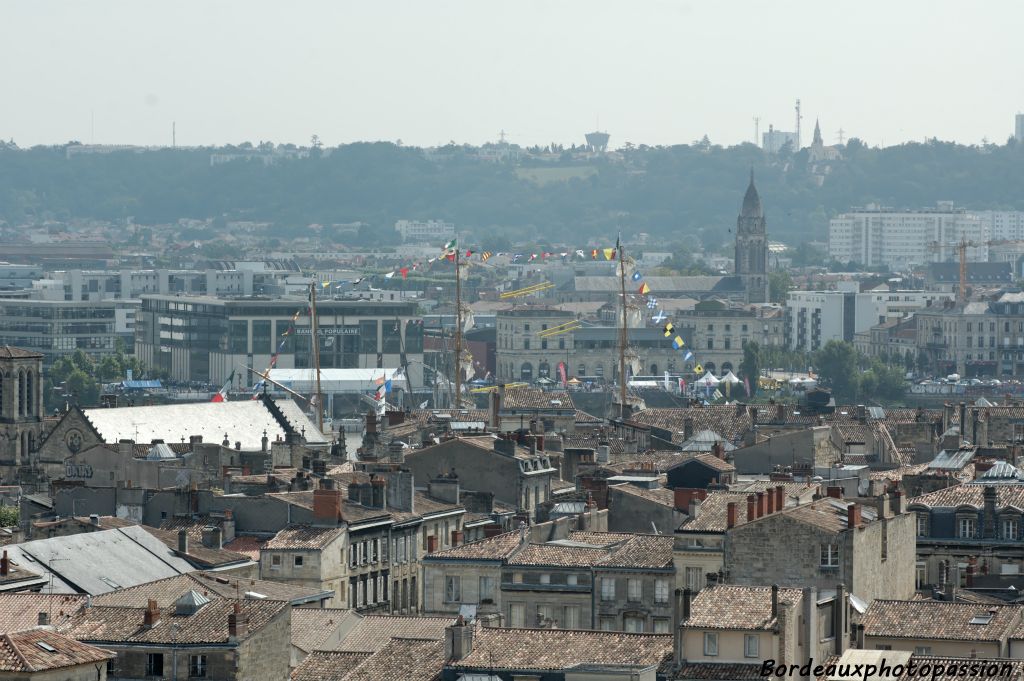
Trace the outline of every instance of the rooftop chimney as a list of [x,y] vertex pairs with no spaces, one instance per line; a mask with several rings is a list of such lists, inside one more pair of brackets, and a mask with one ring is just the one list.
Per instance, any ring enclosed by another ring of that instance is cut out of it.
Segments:
[[779,588],[778,584],[773,584],[771,587],[771,614],[773,619],[778,617],[779,611]]
[[474,626],[466,623],[463,616],[459,615],[454,624],[445,628],[445,654],[446,662],[460,661],[469,655],[473,650],[473,644]]
[[902,492],[898,489],[894,489],[890,494],[890,509],[893,515],[898,517],[902,512]]
[[37,622],[38,626],[49,626],[49,616],[48,612],[42,611],[38,613],[37,618]]
[[342,496],[340,490],[332,489],[317,489],[313,491],[313,501],[314,523],[320,525],[336,525],[341,519]]
[[97,514],[90,514],[89,518],[90,520],[90,524],[94,526],[100,526],[100,516]]
[[237,640],[246,637],[248,633],[248,615],[241,612],[240,604],[236,601],[234,604],[232,613],[228,615],[228,629],[229,639]]
[[775,501],[776,495],[774,489],[768,489],[766,495],[766,513],[770,515],[775,512]]
[[727,507],[727,529],[735,527],[737,520],[737,506],[736,502],[728,502]]
[[764,516],[766,511],[766,505],[765,494],[761,491],[756,492],[756,516],[760,518]]
[[178,552],[184,554],[188,554],[188,534],[186,529],[179,529],[177,534],[178,546]]
[[861,506],[856,503],[851,503],[847,508],[847,525],[849,529],[862,527]]
[[755,495],[752,494],[747,496],[747,521],[753,521],[757,516],[756,508],[757,504],[757,500]]
[[775,487],[774,491],[776,498],[776,511],[780,511],[784,509],[786,500],[785,489],[783,485],[779,485]]
[[8,557],[8,553],[5,549],[0,560],[0,576],[6,576],[9,574],[10,566],[10,561]]
[[831,498],[841,499],[843,495],[843,491],[842,487],[838,486],[827,486],[827,496]]
[[153,599],[148,599],[146,610],[144,612],[143,626],[146,628],[151,628],[160,622],[160,612],[157,606],[157,601]]

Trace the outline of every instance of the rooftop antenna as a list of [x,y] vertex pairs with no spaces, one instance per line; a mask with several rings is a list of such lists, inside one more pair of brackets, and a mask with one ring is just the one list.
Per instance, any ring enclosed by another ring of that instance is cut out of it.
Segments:
[[794,151],[799,151],[801,148],[801,121],[802,117],[801,112],[801,102],[798,98],[795,105],[796,123],[795,138],[796,136],[796,143]]
[[760,117],[754,115],[753,119],[754,125],[754,142],[755,146],[760,146],[759,141],[760,140],[759,127]]
[[839,145],[843,145],[845,140],[845,131],[841,126],[837,133],[837,137]]
[[504,130],[502,129],[499,133],[499,143],[501,144],[505,144],[506,142],[506,134]]

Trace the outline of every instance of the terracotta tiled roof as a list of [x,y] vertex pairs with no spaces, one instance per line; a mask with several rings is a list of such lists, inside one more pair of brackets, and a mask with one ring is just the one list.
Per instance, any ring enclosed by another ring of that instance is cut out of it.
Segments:
[[325,548],[345,533],[345,529],[336,527],[316,527],[308,525],[290,525],[281,530],[263,545],[264,550],[292,549],[307,550],[320,550]]
[[641,568],[654,569],[670,567],[672,563],[673,547],[674,538],[667,535],[634,534],[621,546],[613,550],[611,555],[599,562],[601,568]]
[[39,613],[44,612],[48,613],[52,625],[59,626],[86,605],[87,597],[83,595],[76,595],[28,593],[2,593],[0,597],[0,633],[28,629],[37,626]]
[[[984,493],[985,485],[977,483],[955,485],[913,498],[908,501],[908,505],[920,505],[932,508],[956,508],[962,506],[971,506],[980,510],[984,505]],[[1019,510],[1024,510],[1024,484],[1004,483],[993,485],[997,493],[996,504],[997,510],[1006,508],[1011,506]]]
[[892,637],[949,640],[991,641],[1001,640],[1013,632],[1020,622],[1021,606],[1001,606],[941,601],[897,601],[876,599],[869,607],[862,619],[866,637]]
[[[207,547],[202,544],[202,530],[199,526],[191,531],[187,530],[189,537],[188,551],[184,554],[179,554],[188,559],[192,564],[205,569],[249,561],[251,557],[222,548]],[[140,526],[161,541],[171,549],[177,552],[178,548],[178,531],[164,530],[141,525]]]
[[460,546],[436,552],[425,556],[425,560],[441,559],[448,560],[490,560],[501,561],[511,555],[520,547],[521,543],[519,532],[514,531],[466,543]]
[[682,455],[679,460],[673,467],[680,466],[695,460],[700,462],[717,471],[722,472],[735,472],[736,468],[733,464],[723,460],[709,453],[703,452],[685,455]]
[[159,608],[170,607],[181,595],[193,590],[209,598],[233,599],[246,598],[246,593],[259,594],[269,600],[292,602],[299,601],[309,601],[322,592],[316,589],[276,581],[253,579],[238,579],[221,572],[200,572],[196,571],[106,593],[93,597],[93,605],[142,608],[151,599],[156,600]]
[[577,410],[576,413],[575,421],[577,425],[599,425],[604,423],[604,419],[590,414],[581,410]]
[[527,386],[517,386],[505,389],[501,404],[501,410],[512,410],[523,409],[544,411],[545,410],[565,410],[576,411],[570,394],[562,391],[544,391]]
[[82,665],[99,663],[117,657],[115,653],[91,646],[46,629],[34,629],[0,635],[0,672],[28,674]]
[[344,677],[345,681],[380,681],[384,679],[396,681],[433,681],[439,678],[445,663],[443,640],[400,639],[395,637],[386,643],[373,655],[369,657]]
[[566,669],[580,664],[631,665],[660,665],[672,655],[672,635],[633,634],[616,632],[545,629],[484,628],[475,631],[473,651],[460,661],[451,662],[450,666],[458,669],[542,671]]
[[891,470],[871,472],[869,476],[871,480],[887,480],[895,482],[901,481],[904,475],[914,475],[922,473],[928,470],[929,462],[917,464],[901,466]]
[[751,681],[762,678],[760,664],[717,663],[697,662],[683,665],[672,678],[681,680],[686,679],[697,679],[703,681]]
[[43,354],[37,352],[16,347],[8,345],[0,346],[0,359],[16,359],[39,358],[44,358]]
[[249,536],[236,536],[233,540],[224,544],[224,548],[230,551],[246,556],[255,561],[259,560],[261,546],[266,543],[266,539]]
[[609,486],[609,492],[614,491],[632,496],[640,497],[648,500],[656,504],[670,508],[674,508],[674,494],[673,490],[662,487],[652,489],[642,488],[630,483],[623,483]]
[[745,410],[738,415],[735,406],[714,406],[674,409],[660,408],[643,410],[633,415],[631,420],[644,425],[657,427],[672,432],[672,442],[680,444],[684,441],[685,420],[691,417],[694,433],[704,430],[712,431],[729,441],[737,440],[752,427],[750,414]]
[[[695,629],[771,630],[777,623],[771,612],[771,587],[720,585],[702,590],[692,601],[690,618],[684,626]],[[797,613],[802,602],[802,593],[800,589],[779,588],[779,603],[787,602],[797,607]]]
[[349,631],[338,645],[336,650],[355,652],[375,652],[391,639],[443,640],[445,627],[454,623],[455,617],[419,617],[371,615],[361,618]]
[[352,610],[335,608],[293,608],[291,618],[291,637],[292,645],[305,652],[309,652],[320,649],[321,645],[342,623],[345,619],[356,616]]
[[570,541],[583,543],[606,547],[621,543],[627,541],[635,535],[628,533],[604,532],[591,531],[571,531],[568,537]]
[[351,671],[374,654],[369,652],[316,651],[309,654],[291,674],[291,681],[343,681]]
[[678,529],[679,532],[725,532],[727,528],[727,507],[729,502],[735,502],[737,506],[737,523],[746,522],[746,499],[749,492],[736,492],[712,491],[700,504],[696,517],[684,520]]
[[81,641],[111,643],[199,644],[204,643],[228,643],[228,617],[235,603],[239,604],[242,612],[248,615],[248,636],[256,633],[289,604],[280,601],[260,600],[249,600],[233,601],[225,599],[215,599],[204,605],[192,615],[175,615],[175,607],[161,608],[160,623],[150,628],[143,627],[144,608],[97,606],[82,609],[61,628],[62,632]]
[[[745,523],[741,527],[758,523],[781,516],[805,524],[813,526],[826,531],[838,533],[847,529],[848,509],[849,504],[840,500],[829,498],[824,498],[809,503],[775,512]],[[862,505],[862,521],[866,524],[872,522],[875,517],[874,507]]]
[[550,544],[530,544],[508,560],[508,565],[525,566],[587,567],[595,565],[607,556],[608,551],[604,548],[554,545]]

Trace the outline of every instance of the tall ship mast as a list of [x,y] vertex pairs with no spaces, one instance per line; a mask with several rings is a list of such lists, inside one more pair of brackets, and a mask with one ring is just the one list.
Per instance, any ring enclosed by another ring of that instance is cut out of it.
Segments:
[[620,235],[617,241],[616,246],[619,262],[619,267],[622,313],[619,334],[619,366],[620,418],[625,420],[627,413],[627,388],[626,365],[626,352],[628,344],[628,335],[627,302],[625,283],[625,260]]
[[461,285],[460,260],[460,249],[456,244],[454,257],[455,271],[455,288],[456,322],[454,341],[454,350],[455,354],[454,363],[454,408],[459,408],[461,404],[462,372],[463,321],[462,312]]
[[321,373],[318,328],[318,318],[316,304],[316,292],[318,285],[315,280],[311,282],[309,299],[310,305],[310,325],[311,351],[315,376],[315,393],[314,400],[317,416],[317,423],[319,431],[323,434],[323,399],[321,381]]

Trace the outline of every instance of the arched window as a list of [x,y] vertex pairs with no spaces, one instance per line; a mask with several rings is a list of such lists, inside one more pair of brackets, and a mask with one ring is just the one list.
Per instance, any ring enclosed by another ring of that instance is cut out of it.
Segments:
[[724,362],[722,366],[721,370],[723,374],[729,372],[733,370],[733,365],[729,362]]
[[543,360],[538,366],[538,377],[549,377],[550,371],[549,363]]
[[524,362],[521,366],[520,376],[520,380],[527,381],[532,381],[533,377],[533,368],[531,362]]
[[584,364],[580,364],[578,368],[578,375],[581,376],[585,376],[586,374],[586,365]]
[[603,380],[604,374],[604,368],[602,364],[598,364],[595,368],[594,372],[596,377]]
[[16,415],[19,417],[25,415],[25,384],[26,380],[24,371],[19,371],[17,383],[16,388],[17,386],[16,405],[17,403]]
[[27,372],[26,377],[26,410],[25,412],[26,416],[33,415],[35,411],[34,406],[35,391],[34,388],[34,376],[33,372]]
[[650,374],[653,376],[657,376],[659,372],[658,371],[658,367],[656,363],[652,363],[650,366]]
[[705,372],[709,372],[713,374],[714,374],[716,370],[716,366],[713,362],[709,362],[704,364],[704,366]]

